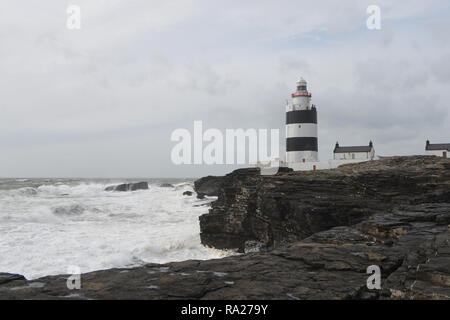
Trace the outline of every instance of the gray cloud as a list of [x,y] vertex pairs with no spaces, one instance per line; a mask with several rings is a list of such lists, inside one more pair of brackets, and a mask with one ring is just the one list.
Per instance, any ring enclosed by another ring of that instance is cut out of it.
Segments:
[[181,126],[191,130],[194,120],[203,120],[205,127],[230,128],[279,128],[282,139],[284,134],[284,106],[299,76],[306,78],[319,112],[319,146],[321,160],[329,159],[336,139],[343,144],[361,144],[373,139],[379,154],[422,153],[424,140],[449,141],[449,63],[450,53],[447,28],[450,13],[446,1],[411,1],[407,4],[385,0],[379,2],[382,12],[382,31],[370,31],[365,28],[366,8],[371,1],[323,1],[314,3],[293,1],[226,1],[160,1],[80,0],[73,2],[82,8],[82,30],[74,31],[65,29],[66,3],[53,0],[32,8],[19,1],[5,0],[0,11],[0,176],[195,176],[230,171],[233,167],[211,166],[175,166],[170,163],[170,133]]

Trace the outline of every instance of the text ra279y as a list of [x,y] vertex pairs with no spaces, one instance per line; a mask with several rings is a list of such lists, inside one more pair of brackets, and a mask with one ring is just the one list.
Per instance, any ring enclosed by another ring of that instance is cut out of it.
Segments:
[[248,304],[227,304],[223,307],[207,306],[196,306],[189,304],[181,308],[181,315],[206,315],[212,318],[215,314],[238,315],[265,315],[267,311],[268,305]]

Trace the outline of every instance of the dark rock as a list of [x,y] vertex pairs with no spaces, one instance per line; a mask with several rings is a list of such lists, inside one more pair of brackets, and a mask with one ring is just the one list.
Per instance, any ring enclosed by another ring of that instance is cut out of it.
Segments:
[[25,280],[25,279],[22,275],[14,274],[4,273],[0,273],[0,285],[13,281],[18,280]]
[[[200,217],[201,239],[204,245],[222,249],[237,249],[244,253],[246,241],[255,241],[263,243],[265,247],[269,248],[303,239],[317,232],[337,226],[346,226],[355,224],[378,212],[390,211],[400,205],[436,202],[447,202],[450,198],[449,188],[450,174],[450,161],[443,158],[424,156],[386,158],[381,160],[341,166],[335,170],[292,172],[271,176],[261,175],[258,168],[239,169],[223,177],[221,186],[218,192],[218,200],[213,203],[209,213]],[[442,221],[447,221],[445,217],[438,217]]]
[[197,193],[197,197],[201,199],[205,196],[217,196],[218,194],[219,189],[222,183],[222,181],[224,177],[220,176],[209,176],[198,179],[194,183],[194,189]]
[[265,244],[261,242],[255,241],[246,241],[245,244],[244,253],[260,252],[265,246]]
[[278,173],[276,174],[286,173],[293,172],[293,169],[292,168],[284,167],[279,167],[278,169]]
[[108,186],[106,189],[105,187],[105,191],[129,191],[144,190],[149,189],[148,183],[146,182],[139,182],[137,183],[130,183],[122,184],[114,186]]
[[187,191],[183,192],[183,195],[190,196],[194,195],[193,194],[193,192],[191,191]]
[[168,183],[164,183],[159,185],[160,187],[173,188],[174,186],[172,184]]
[[210,206],[210,202],[206,202],[204,203],[193,205],[195,207]]

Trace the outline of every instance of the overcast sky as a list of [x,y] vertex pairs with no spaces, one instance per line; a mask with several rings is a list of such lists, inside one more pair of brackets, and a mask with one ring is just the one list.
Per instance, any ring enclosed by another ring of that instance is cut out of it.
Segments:
[[[170,152],[175,143],[170,141],[171,132],[179,127],[193,131],[193,120],[202,120],[205,128],[280,128],[280,152],[284,153],[285,102],[293,91],[298,77],[305,77],[318,111],[320,160],[330,160],[336,140],[342,145],[361,145],[373,140],[377,155],[423,154],[425,142],[450,142],[450,6],[449,0],[377,1],[228,1],[73,0],[69,2],[58,0],[1,0],[0,5],[0,177],[193,177],[230,171],[230,166],[186,165],[177,166],[171,163]],[[381,30],[368,30],[366,7],[376,3],[381,9]],[[81,30],[68,30],[66,8],[72,4],[81,7]]]

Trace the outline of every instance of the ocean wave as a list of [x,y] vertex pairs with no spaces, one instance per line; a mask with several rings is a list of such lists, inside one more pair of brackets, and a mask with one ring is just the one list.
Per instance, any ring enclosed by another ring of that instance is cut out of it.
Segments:
[[41,195],[46,196],[95,196],[105,191],[106,184],[80,184],[72,186],[62,183],[55,183],[57,184],[42,185],[37,188],[37,190]]
[[34,209],[27,213],[22,215],[19,220],[24,223],[53,223],[58,223],[62,221],[58,218],[60,217],[55,216],[50,208],[46,206],[38,206],[34,208]]
[[120,181],[98,181],[77,183],[73,180],[66,180],[45,182],[41,179],[31,181],[17,189],[0,190],[0,233],[2,237],[2,246],[0,246],[0,257],[8,257],[8,259],[0,259],[0,268],[2,272],[20,273],[30,279],[48,275],[67,273],[67,265],[78,265],[84,273],[107,268],[122,267],[148,262],[161,263],[192,259],[210,259],[224,255],[223,251],[218,251],[202,246],[200,242],[198,216],[208,212],[207,206],[194,207],[204,202],[192,197],[182,196],[183,191],[193,189],[192,183],[169,181],[176,187],[172,188],[158,187],[163,181],[157,181],[150,185],[150,189],[133,192],[104,192],[106,186],[120,183]]
[[183,183],[174,184],[174,188],[177,190],[178,190],[187,189],[185,188],[193,189],[193,183],[189,182],[181,182]]
[[27,196],[33,196],[37,195],[38,192],[36,188],[30,187],[26,187],[18,189],[15,191],[18,195]]

